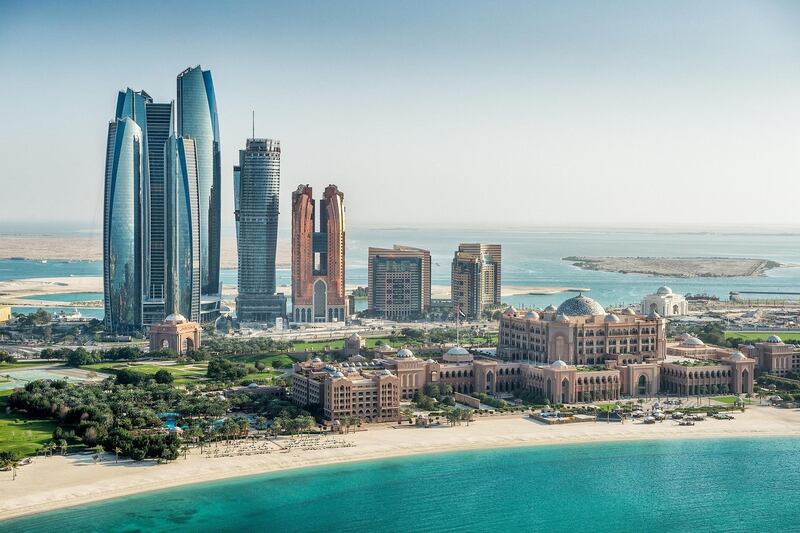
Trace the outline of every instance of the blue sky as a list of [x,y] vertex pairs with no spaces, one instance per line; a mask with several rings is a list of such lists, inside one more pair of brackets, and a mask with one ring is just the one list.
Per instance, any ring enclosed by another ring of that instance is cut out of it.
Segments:
[[666,2],[136,2],[0,2],[0,117],[0,222],[31,221],[100,229],[105,134],[118,90],[131,86],[164,101],[175,98],[175,75],[186,67],[200,64],[214,73],[221,127],[224,225],[232,228],[231,168],[250,133],[250,112],[256,110],[256,135],[282,141],[282,226],[288,225],[290,191],[303,182],[320,189],[334,182],[346,193],[349,221],[358,225],[497,226],[536,227],[559,225],[795,225],[800,171],[800,4],[793,2],[682,1]]

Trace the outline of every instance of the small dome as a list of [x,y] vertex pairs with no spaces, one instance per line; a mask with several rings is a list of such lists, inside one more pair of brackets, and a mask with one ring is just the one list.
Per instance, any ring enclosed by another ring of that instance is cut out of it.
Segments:
[[512,306],[510,306],[506,308],[503,313],[506,314],[515,314],[517,313],[517,309]]
[[311,362],[318,363],[322,362],[321,358],[317,357],[314,357]]
[[525,314],[525,318],[528,319],[534,319],[538,320],[540,318],[539,314],[535,311],[531,310],[533,311],[529,311]]
[[563,360],[560,359],[555,361],[549,366],[552,368],[564,368],[568,366]]
[[544,310],[544,312],[556,312],[557,310],[557,309],[554,305],[550,304]]
[[457,346],[452,348],[445,354],[450,355],[469,355],[469,351],[464,348],[459,346]]
[[168,315],[164,320],[164,322],[174,324],[181,324],[189,322],[182,314],[178,313],[174,313]]
[[556,318],[557,321],[560,322],[565,322],[563,323],[569,322],[569,319],[567,315],[563,313],[559,313]]
[[605,316],[604,321],[607,322],[619,322],[620,318],[616,315],[612,313],[610,313]]
[[622,312],[623,315],[629,315],[627,316],[634,315],[637,313],[632,308],[624,308]]
[[747,358],[746,357],[743,353],[739,351],[734,351],[730,356],[730,360],[737,361],[743,360]]
[[658,319],[662,317],[654,310],[650,312],[648,316],[649,319]]
[[432,359],[429,359],[425,362],[428,363],[434,363],[436,362]]
[[390,376],[393,375],[392,372],[387,369],[384,369],[379,372],[380,375]]
[[776,335],[772,335],[767,338],[767,342],[770,343],[774,343],[778,344],[783,342],[781,338]]
[[656,294],[662,296],[669,295],[673,293],[672,289],[666,286],[662,286],[657,289]]
[[558,307],[557,312],[568,316],[601,315],[605,315],[605,310],[601,305],[591,298],[579,294],[579,295],[566,300]]
[[414,358],[414,355],[412,351],[406,348],[402,348],[404,349],[401,349],[397,352],[396,357],[401,358]]
[[705,346],[704,342],[700,339],[696,337],[690,336],[688,336],[683,342],[684,345],[691,346]]
[[343,378],[344,376],[343,372],[337,371],[332,374],[332,378],[335,379]]

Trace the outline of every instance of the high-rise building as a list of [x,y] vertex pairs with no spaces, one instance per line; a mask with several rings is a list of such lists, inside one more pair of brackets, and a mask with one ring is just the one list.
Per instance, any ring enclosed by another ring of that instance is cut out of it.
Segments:
[[165,296],[166,308],[171,314],[178,313],[192,322],[199,322],[201,315],[201,259],[200,240],[201,230],[199,194],[199,181],[197,169],[196,146],[194,140],[170,136],[165,147],[166,231],[167,271],[166,282],[167,288]]
[[469,318],[479,318],[486,307],[501,305],[501,244],[462,243],[456,252],[452,263],[451,274],[451,291],[454,309],[459,310]]
[[310,185],[300,185],[292,197],[292,292],[293,318],[295,322],[320,322],[341,321],[345,319],[347,303],[345,293],[345,219],[344,196],[335,185],[328,185],[320,202],[319,227],[316,226],[316,206]]
[[276,294],[276,257],[279,205],[280,165],[280,141],[268,139],[248,139],[245,150],[239,151],[239,165],[234,167],[234,192],[238,258],[238,295],[236,301],[236,313],[239,320],[245,322],[267,322],[286,315],[286,300],[284,294]]
[[120,334],[129,334],[141,331],[143,325],[142,306],[142,181],[144,160],[142,130],[131,117],[126,116],[109,122],[105,171],[103,248],[104,268],[105,320],[107,331]]
[[419,317],[430,309],[431,291],[431,258],[428,250],[406,246],[395,245],[392,249],[369,248],[368,263],[368,308],[370,312],[391,319],[405,319]]
[[164,145],[172,130],[173,103],[154,103],[152,98],[144,91],[134,91],[129,88],[118,93],[115,119],[129,117],[140,127],[142,133],[141,198],[141,219],[142,289],[143,325],[149,326],[162,320],[165,316],[164,293],[166,270],[165,238],[164,161]]
[[221,204],[220,200],[221,186],[220,143],[216,102],[211,72],[202,70],[199,65],[182,71],[177,78],[177,137],[194,139],[196,152],[200,214],[201,302],[201,321],[206,322],[212,320],[220,314],[220,238]]

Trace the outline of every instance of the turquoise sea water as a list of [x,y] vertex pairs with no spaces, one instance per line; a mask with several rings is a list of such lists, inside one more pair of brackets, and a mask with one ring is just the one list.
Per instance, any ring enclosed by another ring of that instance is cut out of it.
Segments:
[[[638,231],[545,231],[453,229],[355,229],[347,232],[347,284],[367,285],[367,255],[369,246],[389,247],[395,243],[422,247],[430,250],[432,255],[432,284],[449,286],[451,259],[459,242],[495,242],[503,245],[503,285],[508,286],[569,287],[589,288],[591,296],[604,305],[638,304],[643,297],[665,283],[678,293],[709,293],[726,299],[730,291],[800,291],[800,260],[800,234],[652,232]],[[685,279],[632,274],[620,274],[582,270],[561,259],[567,256],[677,256],[746,257],[772,260],[791,266],[770,270],[766,276],[739,278],[705,278]],[[0,280],[9,279],[79,275],[103,275],[100,261],[71,263],[0,260]],[[546,296],[524,295],[503,298],[506,302],[516,305],[543,307],[551,303],[558,304],[571,295],[566,293]],[[237,284],[237,270],[222,270],[222,283]],[[290,284],[290,270],[278,269],[277,276],[278,285]]]
[[104,296],[103,292],[75,292],[71,293],[50,294],[31,296],[27,296],[26,299],[43,301],[48,302],[82,302],[103,300]]
[[142,531],[198,532],[233,531],[638,531],[800,531],[800,500],[796,497],[800,479],[800,441],[796,439],[734,439],[726,440],[658,441],[551,446],[460,452],[365,462],[255,476],[167,490],[2,522],[0,529],[7,532]]

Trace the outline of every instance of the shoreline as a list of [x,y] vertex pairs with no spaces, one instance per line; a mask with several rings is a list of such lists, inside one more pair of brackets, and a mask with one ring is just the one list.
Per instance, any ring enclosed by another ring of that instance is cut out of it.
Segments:
[[547,426],[519,415],[478,418],[468,426],[422,428],[382,426],[335,437],[353,443],[355,447],[271,453],[262,455],[209,458],[193,448],[185,460],[182,456],[170,464],[158,465],[151,461],[139,463],[125,460],[115,465],[113,454],[106,454],[104,462],[95,465],[90,455],[55,456],[48,458],[35,458],[33,464],[18,469],[18,479],[12,482],[10,472],[0,472],[0,485],[7,496],[0,504],[0,520],[13,518],[182,486],[314,467],[470,450],[643,441],[746,438],[800,437],[800,411],[753,406],[744,413],[736,413],[736,421],[707,420],[691,427],[680,427],[672,421],[651,425],[636,423],[581,423]]

